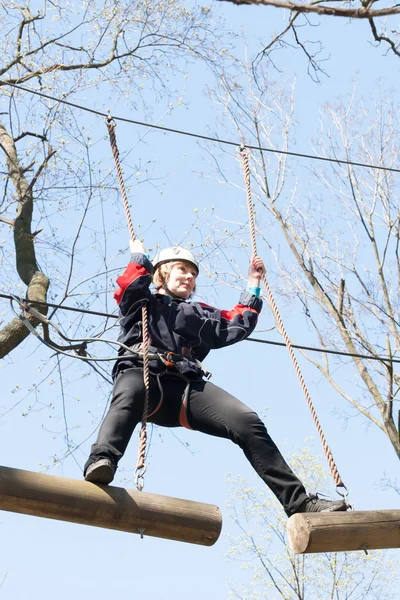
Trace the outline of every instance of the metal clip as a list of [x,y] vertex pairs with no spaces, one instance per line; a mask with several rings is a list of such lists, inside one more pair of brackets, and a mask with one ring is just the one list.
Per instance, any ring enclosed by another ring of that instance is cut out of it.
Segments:
[[168,357],[174,353],[171,352],[169,352],[165,354],[157,353],[157,354],[162,363],[166,366],[171,368],[175,367],[175,363],[169,360]]
[[[143,465],[145,466],[135,470],[135,485],[138,491],[140,492],[143,490],[144,486],[144,476],[147,469],[147,465]],[[142,482],[138,481],[142,479]]]
[[[354,510],[352,506],[349,501],[349,493],[347,487],[343,484],[341,484],[336,486],[336,491],[338,495],[342,497],[346,504],[349,509]],[[339,488],[343,488],[344,491],[342,493],[339,489]]]
[[112,116],[111,117],[110,109],[108,109],[108,116],[105,117],[106,124],[111,126],[114,128],[117,126]]
[[12,293],[10,293],[11,298],[17,303],[22,311],[26,310],[25,309],[26,304],[26,300],[23,299],[17,296]]

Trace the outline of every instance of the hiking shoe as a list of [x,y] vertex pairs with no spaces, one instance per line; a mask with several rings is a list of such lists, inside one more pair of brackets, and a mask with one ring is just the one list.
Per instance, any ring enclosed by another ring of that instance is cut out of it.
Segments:
[[311,495],[311,493],[308,497],[300,506],[296,511],[296,513],[304,513],[327,512],[346,511],[349,507],[345,501],[346,500],[339,500],[335,501],[322,499],[317,495]]
[[90,465],[87,469],[84,477],[86,481],[94,483],[106,485],[112,482],[116,470],[111,460],[107,459],[100,459]]

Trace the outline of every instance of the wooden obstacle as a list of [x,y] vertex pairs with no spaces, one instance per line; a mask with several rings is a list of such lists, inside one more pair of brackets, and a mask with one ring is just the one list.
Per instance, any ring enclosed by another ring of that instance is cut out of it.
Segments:
[[400,548],[400,510],[379,510],[377,511],[357,511],[317,513],[301,513],[291,516],[287,523],[287,532],[290,546],[293,552],[300,554],[326,552],[333,552],[380,549]]
[[0,467],[0,510],[8,511],[59,520],[135,533],[208,546],[213,545],[218,539],[222,525],[222,518],[217,506],[142,492],[138,492],[112,486],[103,486],[81,481],[5,467]]

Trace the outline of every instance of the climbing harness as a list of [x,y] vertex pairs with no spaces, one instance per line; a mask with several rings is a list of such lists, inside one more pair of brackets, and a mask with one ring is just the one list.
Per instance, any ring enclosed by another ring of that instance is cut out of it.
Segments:
[[[163,403],[163,391],[161,378],[167,375],[176,377],[182,380],[186,383],[182,397],[179,421],[182,426],[190,430],[191,428],[188,422],[187,413],[188,402],[190,391],[191,379],[177,371],[177,365],[185,360],[189,360],[197,365],[202,376],[208,379],[213,375],[207,371],[199,360],[169,351],[160,350],[150,345],[148,357],[149,361],[158,360],[159,364],[166,367],[163,371],[157,373],[150,370],[148,371],[156,378],[160,393],[160,399],[157,405],[153,411],[147,415],[147,420],[155,415],[161,407]],[[132,355],[124,355],[120,358],[130,358],[133,355],[139,361],[143,361],[143,354],[141,351],[141,343],[130,346]]]
[[[148,317],[147,304],[142,305],[142,337],[143,369],[143,375],[145,390],[145,397],[142,418],[142,423],[139,438],[138,458],[135,473],[135,483],[138,491],[142,491],[144,484],[144,477],[147,467],[145,462],[147,442],[147,429],[146,425],[149,407],[149,350]],[[119,184],[123,201],[129,230],[132,242],[137,240],[131,217],[128,199],[124,183],[121,165],[120,163],[115,131],[116,125],[110,115],[106,119],[106,123],[109,135],[110,143],[116,167]]]
[[[336,490],[339,495],[343,497],[348,505],[348,491],[340,475],[331,451],[328,445],[305,382],[298,363],[290,340],[285,328],[265,274],[262,272],[261,277],[265,287],[268,302],[275,318],[277,328],[284,340],[298,377],[318,432],[327,461],[336,486]],[[249,155],[248,150],[242,145],[239,149],[242,159],[248,211],[252,251],[253,256],[257,256],[256,230],[254,216],[254,208],[252,200],[250,178]],[[341,487],[344,491],[339,491]]]
[[[180,354],[169,351],[166,351],[149,345],[148,350],[148,356],[149,360],[157,360],[163,365],[169,368],[175,369],[180,362],[189,361],[195,363],[202,375],[208,379],[210,379],[212,375],[209,371],[207,371],[201,362],[190,355],[184,353]],[[140,343],[129,346],[129,350],[136,359],[143,360],[143,354],[141,351],[141,343]],[[130,358],[130,355],[121,355],[120,359]]]

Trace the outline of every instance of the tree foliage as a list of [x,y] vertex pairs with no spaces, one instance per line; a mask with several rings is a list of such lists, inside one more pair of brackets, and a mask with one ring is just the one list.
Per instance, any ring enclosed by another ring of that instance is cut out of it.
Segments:
[[[313,151],[322,158],[333,157],[332,162],[305,164],[278,151],[294,150],[295,132],[294,92],[286,94],[278,82],[272,83],[265,72],[262,87],[254,79],[251,68],[247,66],[247,76],[225,79],[213,98],[225,117],[225,125],[247,144],[272,150],[268,152],[253,150],[251,156],[251,171],[259,241],[265,251],[272,251],[279,270],[278,289],[291,299],[297,297],[310,329],[314,330],[318,346],[358,355],[370,355],[374,360],[333,357],[327,354],[315,355],[307,354],[308,358],[333,387],[351,406],[350,414],[360,414],[385,433],[398,457],[400,453],[397,401],[400,382],[397,365],[379,357],[397,358],[400,346],[399,309],[400,264],[399,259],[400,209],[398,199],[398,178],[389,169],[397,165],[400,132],[397,107],[390,92],[378,86],[371,102],[364,103],[356,89],[347,98],[325,105],[320,112],[320,127],[311,140]],[[241,239],[244,223],[228,224],[229,235],[214,221],[212,225],[220,244],[231,245]],[[342,372],[335,369],[338,364],[351,364],[355,384],[342,379]],[[229,178],[216,157],[220,177],[237,188],[236,178]],[[335,162],[335,158],[377,166],[364,168]],[[288,252],[281,250],[283,243]]]

